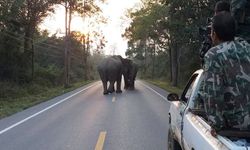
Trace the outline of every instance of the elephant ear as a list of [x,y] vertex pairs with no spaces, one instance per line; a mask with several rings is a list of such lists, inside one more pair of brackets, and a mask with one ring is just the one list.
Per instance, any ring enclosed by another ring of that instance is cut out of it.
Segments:
[[127,59],[123,59],[123,63],[126,65],[131,66],[132,62],[132,60],[125,58]]
[[123,65],[126,70],[130,70],[132,67],[132,60],[128,59],[123,59],[122,63],[123,61]]

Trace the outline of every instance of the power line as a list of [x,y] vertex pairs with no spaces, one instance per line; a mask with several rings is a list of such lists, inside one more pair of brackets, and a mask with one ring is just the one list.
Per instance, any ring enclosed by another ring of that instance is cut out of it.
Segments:
[[[42,43],[38,43],[38,44],[34,44],[34,46],[39,47],[44,49],[49,50],[49,48],[54,48],[61,51],[62,49],[62,47],[60,48],[56,46],[49,44]],[[13,39],[17,40],[21,42],[23,42],[23,41],[22,37],[23,38],[26,37],[19,34],[16,35],[19,35],[21,38],[19,38],[14,35],[11,35],[16,33],[11,32],[7,33],[9,32],[3,31],[5,32],[0,32],[1,33],[2,33],[12,38]],[[62,54],[57,51],[54,51],[52,52],[57,52],[58,54]],[[44,46],[38,45],[41,44],[43,44]],[[30,38],[25,38],[28,39],[32,39]],[[48,46],[49,47],[44,47],[46,46],[44,45]]]
[[[48,51],[52,49],[49,49],[49,47],[45,47],[37,45],[33,45],[36,47],[44,49],[42,50],[47,50],[47,52],[52,52],[59,55],[63,54],[63,50],[62,52],[61,50],[62,53],[61,53],[58,51]],[[38,51],[37,49],[36,51]],[[58,48],[58,50],[59,50],[59,49]]]
[[[64,54],[56,51],[49,51],[52,52],[57,52],[55,53],[59,55],[54,55],[50,53],[43,53],[42,51],[38,51],[36,50],[35,52],[40,54],[54,57],[61,57],[65,56],[61,54]],[[7,33],[3,33],[10,37],[17,40],[22,42],[23,40],[12,35]],[[71,55],[71,58],[81,60],[84,58],[82,58],[78,55],[74,55],[74,52],[73,54],[72,52],[73,55]],[[48,47],[38,46],[40,45],[34,45],[37,47],[44,48],[42,49],[49,50]]]
[[[62,51],[63,47],[59,47],[51,44],[41,43],[34,43],[34,46],[40,47],[41,48],[48,49],[49,46],[50,47],[50,48],[54,48],[58,50]],[[32,41],[32,38],[29,38],[24,36],[20,34],[17,34],[13,32],[8,31],[4,31],[5,33],[5,34],[7,34],[12,37],[20,41],[22,41],[22,39],[20,39],[13,35],[11,34],[15,34],[18,35],[23,38],[23,37],[27,39],[31,39]],[[43,46],[39,45],[37,44],[40,44],[45,45]],[[5,32],[10,32],[8,33]],[[45,47],[46,46],[48,46],[48,47]],[[59,52],[58,54],[60,54]]]
[[[23,40],[22,39],[15,36],[7,33],[2,33],[5,34],[10,37],[21,42],[23,42]],[[33,45],[39,48],[41,48],[47,50],[51,50],[49,48],[51,47],[46,47],[36,44],[37,45]],[[51,52],[55,52],[60,55],[61,54],[62,54],[64,52],[60,50],[63,50],[61,49],[63,48],[58,48],[56,49],[61,51],[59,52],[58,51],[49,51]],[[37,51],[35,52],[39,52],[41,51]],[[77,56],[79,55],[74,55]],[[61,52],[63,52],[61,53],[60,52]]]
[[[20,39],[23,38],[24,38],[26,37],[19,34],[13,33],[12,33],[8,31],[2,31],[4,32],[0,32],[1,33],[5,34],[17,40],[22,41],[24,40]],[[20,37],[22,37],[20,38],[18,38],[15,36],[16,35],[18,35]],[[45,45],[50,46],[50,45],[45,44]],[[15,34],[15,35],[11,35],[14,34]],[[27,37],[26,39],[28,39]],[[58,48],[57,46],[56,48]],[[8,32],[9,32],[9,33],[8,34]]]
[[[10,35],[13,36],[13,35],[10,34],[14,34],[26,39],[33,40],[34,42],[34,39],[24,36],[23,35],[12,32],[8,31],[2,31],[5,32],[5,33]],[[51,47],[57,49],[61,50],[62,49],[54,45],[44,43],[40,43],[38,44],[43,44],[43,45]],[[36,44],[38,43],[33,43]]]
[[84,59],[76,55],[71,55],[71,59],[72,58],[76,60],[79,60],[80,61]]
[[40,54],[38,55],[43,55],[51,57],[62,58],[63,58],[62,54],[61,56],[48,54],[49,53],[43,53],[39,52]]
[[[21,42],[22,42],[24,41],[20,38],[18,38],[15,36],[7,33],[1,32],[0,33],[2,33],[12,38]],[[34,46],[39,47],[44,49],[48,49],[50,47],[39,46],[41,45],[35,45],[34,43]],[[54,48],[60,50],[62,49],[60,48]],[[53,47],[52,46],[52,48],[53,48]],[[55,52],[55,51],[54,50],[54,52]]]
[[[8,36],[19,41],[24,41],[21,39],[18,38],[14,36],[9,34],[6,34]],[[36,53],[40,53],[40,54],[47,54],[47,56],[50,56],[49,53],[43,53],[41,51],[36,51]],[[48,50],[48,47],[43,47],[43,46],[35,45],[36,47],[40,47],[40,48],[47,49]],[[56,52],[56,51],[50,51],[50,52]],[[60,55],[60,53],[57,52],[57,54],[59,54]],[[56,55],[51,55],[51,56],[56,56]],[[29,51],[29,50],[25,50],[25,51]],[[61,55],[62,57],[63,55]],[[5,34],[5,33],[4,33]],[[59,56],[58,57],[59,57]]]

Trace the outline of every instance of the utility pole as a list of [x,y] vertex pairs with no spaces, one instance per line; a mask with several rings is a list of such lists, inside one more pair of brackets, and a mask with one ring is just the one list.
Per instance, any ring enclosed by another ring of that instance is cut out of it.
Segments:
[[71,27],[72,15],[73,9],[78,2],[79,4],[79,0],[78,1],[72,0],[65,0],[65,53],[64,66],[65,64],[64,72],[64,76],[65,80],[64,81],[64,85],[66,88],[69,87],[70,73],[69,74],[70,70],[71,50],[70,35],[71,31]]
[[67,0],[65,2],[65,51],[64,66],[64,86],[65,88],[69,87],[69,45],[68,41],[69,43],[68,34],[68,16],[69,2],[68,4]]
[[86,74],[86,79],[89,80],[89,70],[88,57],[90,53],[90,35],[88,32],[87,34],[86,45],[87,43],[86,47],[85,56],[86,54],[85,59],[85,66],[86,66],[85,68],[86,72],[85,70]]
[[153,48],[152,46],[153,50],[153,60],[152,73],[152,77],[154,80],[155,70],[155,62],[156,48],[156,43],[157,42],[153,41]]
[[32,82],[34,79],[34,41],[32,37],[32,43],[31,47],[32,53]]
[[[89,39],[90,41],[89,37],[89,33],[85,34],[84,35],[82,38],[83,55],[83,63],[84,75],[84,79],[87,80],[89,79],[88,72],[88,59],[87,61],[88,57],[87,59],[88,55],[90,46],[89,43],[90,45],[89,41],[90,43]],[[81,5],[82,9],[83,7],[83,11],[85,14],[85,9],[87,5],[87,1],[85,0],[78,0],[78,4]],[[85,15],[83,15],[83,21],[85,22],[86,20]],[[83,26],[84,28],[86,27],[84,26]]]
[[84,79],[87,80],[87,62],[86,64],[87,60],[86,62],[87,56],[86,57],[87,52],[86,54],[87,49],[86,42],[87,44],[86,39],[86,35],[83,35],[82,38],[82,43],[83,57],[83,63],[84,75]]

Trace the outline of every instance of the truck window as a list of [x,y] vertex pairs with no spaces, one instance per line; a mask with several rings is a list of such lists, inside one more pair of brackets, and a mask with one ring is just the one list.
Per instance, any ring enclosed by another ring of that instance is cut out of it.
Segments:
[[199,74],[194,74],[190,79],[187,85],[186,86],[186,87],[183,92],[181,99],[185,102],[187,103],[189,99],[191,96],[192,92],[194,88],[193,89],[194,85],[194,84],[198,75]]
[[207,120],[207,117],[204,106],[204,102],[201,95],[200,96],[199,90],[203,88],[204,80],[203,82],[204,77],[203,74],[202,74],[199,79],[196,80],[199,80],[194,88],[192,92],[193,94],[192,98],[190,100],[188,106],[189,104],[189,109],[190,109],[193,114],[194,112],[194,114],[199,116],[205,120]]
[[194,97],[192,99],[194,100],[190,101],[189,107],[192,109],[200,109],[204,110],[204,102],[202,98],[201,93],[198,92],[203,88],[204,80],[203,82],[204,76],[202,75],[199,80],[195,89],[195,91],[193,91],[194,95]]

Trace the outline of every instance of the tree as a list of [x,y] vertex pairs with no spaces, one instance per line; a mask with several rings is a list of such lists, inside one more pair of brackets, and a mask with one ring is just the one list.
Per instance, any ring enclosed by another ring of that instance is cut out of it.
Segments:
[[[70,80],[69,82],[70,76],[69,72],[70,68],[70,45],[69,36],[71,33],[71,24],[72,16],[74,12],[81,14],[83,17],[88,16],[94,15],[100,11],[102,10],[96,5],[96,4],[94,0],[92,0],[84,1],[82,4],[82,1],[76,0],[66,0],[62,2],[65,8],[65,81],[64,86],[67,87],[69,86]],[[104,2],[103,0],[101,1]]]
[[[139,10],[135,12],[130,12],[130,17],[132,21],[131,25],[126,30],[124,36],[129,39],[128,43],[129,47],[126,53],[129,57],[139,58],[144,61],[143,65],[144,69],[144,76],[148,74],[148,68],[158,72],[155,65],[162,64],[161,68],[168,68],[168,73],[164,75],[169,76],[173,86],[177,86],[181,82],[185,82],[192,72],[200,67],[199,52],[199,47],[201,43],[198,33],[198,27],[205,24],[207,18],[212,16],[215,1],[201,0],[203,1],[191,0],[143,0],[143,7]],[[162,56],[166,57],[163,63],[158,62]],[[153,48],[150,47],[155,47],[155,52]]]
[[141,66],[142,66],[144,73],[142,74],[147,74],[145,73],[149,71],[148,68],[151,68],[151,77],[155,77],[155,61],[158,53],[163,50],[167,46],[166,43],[168,36],[166,31],[163,27],[164,23],[166,20],[167,7],[158,3],[145,2],[144,7],[140,10],[136,12],[132,12],[130,16],[132,18],[132,22],[130,26],[126,30],[124,37],[128,38],[129,42],[128,43],[129,47],[126,53],[128,55],[131,57],[136,56],[134,57],[140,58],[143,62]]
[[[2,43],[2,45],[5,49],[3,50],[8,57],[10,56],[6,50],[9,48],[14,52],[10,55],[19,57],[18,61],[15,58],[13,63],[9,61],[13,61],[13,59],[5,58],[7,65],[11,68],[15,66],[18,68],[22,68],[19,74],[15,74],[15,71],[5,70],[5,73],[9,74],[10,78],[14,78],[11,76],[17,76],[16,81],[20,79],[26,82],[29,81],[30,78],[28,73],[31,72],[33,77],[34,68],[33,64],[34,60],[33,38],[37,26],[42,20],[45,17],[53,10],[52,6],[57,2],[54,0],[39,0],[35,1],[31,0],[23,0],[15,1],[17,0],[5,1],[5,0],[0,2],[0,7],[3,8],[0,12],[1,15],[0,20],[1,24],[2,32],[6,36],[2,38],[4,38],[7,40],[17,40],[19,44],[12,44],[16,42],[10,44],[7,42]],[[15,53],[13,47],[15,45]],[[17,75],[20,74],[20,77]],[[33,69],[26,69],[31,68]],[[22,47],[22,49],[19,48]]]
[[20,21],[21,23],[24,27],[24,48],[26,55],[26,59],[29,58],[31,59],[32,77],[33,79],[34,69],[34,43],[33,45],[34,38],[34,34],[38,25],[38,24],[42,22],[43,18],[47,17],[50,12],[53,12],[53,5],[59,2],[55,0],[35,0],[37,1],[31,0],[24,0],[22,5],[20,5],[21,9],[20,15]]

